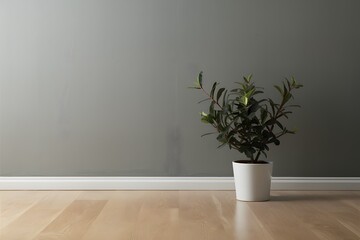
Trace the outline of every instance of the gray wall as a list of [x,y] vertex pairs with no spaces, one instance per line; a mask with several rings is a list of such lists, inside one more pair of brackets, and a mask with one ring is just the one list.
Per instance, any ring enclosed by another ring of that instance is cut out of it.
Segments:
[[359,92],[360,82],[360,2],[356,0],[333,1],[325,0],[224,0],[88,0],[28,1],[0,0],[0,7],[0,169],[3,176],[43,175],[52,176],[88,175],[105,176],[231,176],[231,161],[245,157],[227,149],[217,150],[214,138],[201,139],[200,134],[210,131],[209,127],[200,123],[198,113],[207,106],[195,103],[203,97],[198,92],[187,89],[201,69],[205,72],[207,87],[213,81],[219,81],[225,86],[230,86],[244,74],[254,73],[254,80],[269,91],[269,96],[276,96],[272,86],[285,76],[294,75],[306,86],[296,96],[296,102],[303,106],[292,118],[288,125],[300,129],[297,135],[284,137],[280,146],[272,148],[268,159],[275,162],[274,176],[360,176],[360,158],[357,150],[360,133]]

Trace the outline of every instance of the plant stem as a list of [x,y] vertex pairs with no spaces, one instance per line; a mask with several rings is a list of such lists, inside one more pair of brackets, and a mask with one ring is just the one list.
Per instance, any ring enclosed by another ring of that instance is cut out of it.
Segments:
[[201,87],[201,88],[206,95],[218,106],[222,111],[223,109],[219,103],[212,97],[211,97],[209,93],[208,94],[202,86]]
[[[283,108],[285,104],[285,98],[284,95],[281,103],[278,109],[277,110],[276,114],[274,116],[275,121],[277,119],[280,112],[284,110]],[[276,123],[274,123],[271,128],[271,132],[273,131],[275,124]],[[290,88],[289,91],[290,94],[291,92],[293,89],[294,88]]]
[[255,158],[255,161],[253,162],[257,162],[259,158],[261,151],[262,150],[259,150]]
[[279,135],[276,135],[276,138],[278,138],[286,134],[288,132],[284,131],[280,133],[277,134]]

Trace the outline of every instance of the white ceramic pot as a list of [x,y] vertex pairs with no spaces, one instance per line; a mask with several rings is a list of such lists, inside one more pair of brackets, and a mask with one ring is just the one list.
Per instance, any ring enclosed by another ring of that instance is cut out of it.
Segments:
[[236,192],[236,199],[243,201],[266,201],[270,199],[270,193],[272,170],[272,162],[258,163],[257,164],[251,163],[243,163],[240,161],[233,161],[233,169],[235,182]]

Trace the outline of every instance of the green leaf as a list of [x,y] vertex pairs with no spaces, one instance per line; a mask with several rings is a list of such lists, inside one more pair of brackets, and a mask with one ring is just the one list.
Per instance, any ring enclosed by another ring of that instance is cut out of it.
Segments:
[[247,76],[244,76],[244,79],[246,83],[250,83],[250,82],[252,78],[252,74],[251,74]]
[[264,122],[265,122],[268,115],[268,112],[267,107],[265,104],[265,109],[263,108],[261,108],[261,113],[260,117],[262,125]]
[[296,84],[295,88],[297,89],[303,87],[303,85],[301,84]]
[[292,84],[291,85],[292,87],[296,87],[297,83],[296,84],[296,80],[294,76],[291,77]]
[[292,96],[293,95],[289,92],[287,92],[284,96],[283,100],[284,102],[285,103],[289,101]]
[[210,123],[208,119],[208,114],[204,113],[206,112],[202,112],[200,113],[201,117],[201,121],[204,123]]
[[199,80],[198,80],[194,82],[194,86],[200,88],[201,90],[201,84],[200,86]]
[[216,87],[218,83],[216,82],[214,82],[214,83],[211,90],[210,95],[211,98],[214,98],[214,94],[216,89]]
[[274,85],[274,87],[278,90],[281,95],[283,95],[283,90],[281,89],[282,88],[277,85]]
[[218,102],[222,94],[225,90],[225,88],[220,88],[217,93],[217,97],[216,99]]
[[227,143],[223,143],[216,148],[220,148],[224,147]]
[[250,90],[244,95],[248,98],[252,98],[251,97],[255,90],[255,88],[254,88]]
[[227,140],[225,136],[225,133],[221,133],[217,136],[217,140],[222,143],[224,144],[227,143]]
[[223,95],[223,108],[226,104],[226,98],[228,90],[225,90],[225,93]]
[[275,122],[278,127],[283,130],[284,128],[282,124],[278,121]]
[[212,101],[209,107],[209,114],[214,114],[214,101]]
[[202,87],[203,79],[203,71],[201,71],[198,75],[197,81],[200,87]]
[[269,98],[268,100],[271,107],[271,109],[274,116],[275,113],[275,103]]
[[213,116],[209,114],[210,115],[204,116],[202,116],[201,120],[203,123],[207,123],[211,124],[215,121],[214,120]]
[[249,147],[245,148],[245,152],[244,150],[246,156],[251,159],[253,159],[253,156],[256,151],[251,147]]
[[248,102],[249,99],[245,96],[242,96],[240,99],[240,103],[241,103],[245,106],[247,106]]
[[212,100],[209,98],[205,98],[207,99],[204,99],[198,102],[198,104],[199,104],[208,100]]
[[201,122],[208,124],[209,122],[207,117],[202,117],[201,120]]
[[251,103],[251,105],[249,105],[247,113],[249,114],[253,113],[256,114],[256,113],[260,107],[258,103],[256,101],[252,100],[250,101]]
[[202,117],[206,116],[204,117],[208,116],[208,114],[204,112],[201,112],[200,114]]
[[252,94],[254,95],[264,93],[263,91],[256,91]]
[[297,129],[293,129],[295,130],[287,130],[286,132],[290,134],[296,134],[297,133]]
[[206,135],[211,135],[216,133],[218,132],[209,132],[211,133],[206,133],[201,135],[201,137],[208,136]]
[[286,87],[285,82],[283,82],[283,96],[287,95],[288,91],[288,89]]
[[289,90],[290,90],[292,85],[291,85],[290,81],[286,78],[285,77],[287,84]]

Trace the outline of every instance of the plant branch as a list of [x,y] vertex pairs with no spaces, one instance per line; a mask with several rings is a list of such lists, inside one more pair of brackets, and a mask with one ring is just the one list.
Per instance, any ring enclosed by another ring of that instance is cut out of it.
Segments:
[[[231,90],[220,88],[216,91],[216,87],[218,83],[214,82],[211,92],[207,92],[202,84],[202,71],[199,75],[198,80],[194,88],[199,89],[208,97],[201,101],[210,100],[209,114],[201,113],[203,123],[208,123],[214,127],[218,133],[217,140],[222,143],[219,147],[227,144],[231,149],[235,149],[244,154],[250,159],[252,163],[257,163],[262,153],[266,156],[266,151],[269,151],[268,144],[280,145],[278,138],[288,133],[294,133],[287,130],[281,123],[282,117],[292,113],[291,111],[287,111],[287,107],[291,107],[287,104],[292,97],[291,91],[303,86],[295,83],[295,79],[291,84],[287,78],[287,85],[283,81],[283,88],[275,85],[276,89],[282,94],[282,98],[277,104],[270,98],[258,100],[252,96],[256,94],[264,92],[255,90],[256,88],[251,81],[251,75],[244,78],[244,83],[240,83],[243,88],[235,88]],[[262,101],[265,105],[261,105]]]
[[200,87],[202,90],[209,98],[210,99],[223,111],[223,109],[219,103],[217,102],[219,101],[217,101],[207,92],[206,91],[202,86]]
[[257,162],[259,158],[261,151],[262,150],[258,150],[258,152],[255,158],[255,162]]

